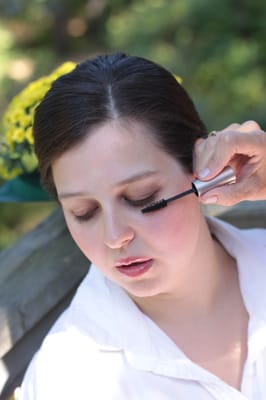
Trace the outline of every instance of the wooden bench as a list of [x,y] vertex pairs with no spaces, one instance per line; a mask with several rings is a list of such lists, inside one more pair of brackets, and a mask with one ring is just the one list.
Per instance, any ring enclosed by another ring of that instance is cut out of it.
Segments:
[[[33,230],[18,241],[15,246],[0,253],[0,400],[6,400],[17,386],[19,386],[27,366],[34,353],[40,345],[43,338],[55,320],[71,301],[76,289],[88,270],[90,263],[81,253],[69,235],[61,212],[58,208],[44,221]],[[266,228],[266,201],[252,203],[246,202],[229,209],[218,207],[206,207],[205,211],[213,215],[219,214],[220,218],[242,228],[247,227],[261,227]]]

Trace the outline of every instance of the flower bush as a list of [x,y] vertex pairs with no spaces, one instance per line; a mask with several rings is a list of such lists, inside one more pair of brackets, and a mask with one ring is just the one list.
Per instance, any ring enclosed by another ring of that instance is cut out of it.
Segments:
[[65,62],[50,74],[39,79],[31,83],[12,99],[3,117],[3,122],[4,132],[0,142],[0,179],[9,180],[24,173],[28,173],[36,170],[38,163],[34,151],[33,131],[32,130],[34,114],[35,110],[51,86],[54,80],[63,75],[69,72],[75,68],[76,64],[72,62]]

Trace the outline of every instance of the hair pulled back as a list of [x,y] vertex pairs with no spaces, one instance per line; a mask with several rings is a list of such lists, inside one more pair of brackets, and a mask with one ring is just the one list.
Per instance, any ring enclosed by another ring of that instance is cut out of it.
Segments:
[[116,119],[128,119],[146,124],[161,147],[168,153],[176,158],[188,171],[192,171],[192,155],[194,143],[197,138],[206,135],[206,129],[185,89],[179,84],[171,73],[155,63],[139,57],[131,56],[119,53],[104,55],[82,62],[72,71],[56,80],[36,110],[33,128],[36,154],[39,161],[39,168],[43,185],[56,198],[56,190],[53,179],[51,166],[54,160],[68,150],[78,144],[90,134],[90,130],[105,122]]

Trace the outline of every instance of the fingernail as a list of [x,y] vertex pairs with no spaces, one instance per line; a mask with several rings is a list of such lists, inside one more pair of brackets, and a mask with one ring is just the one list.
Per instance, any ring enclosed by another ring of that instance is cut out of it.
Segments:
[[210,173],[210,172],[209,168],[204,168],[203,170],[199,172],[199,178],[206,178]]
[[218,196],[214,196],[216,195],[205,198],[202,198],[201,201],[202,203],[207,204],[213,204],[217,203],[218,199]]

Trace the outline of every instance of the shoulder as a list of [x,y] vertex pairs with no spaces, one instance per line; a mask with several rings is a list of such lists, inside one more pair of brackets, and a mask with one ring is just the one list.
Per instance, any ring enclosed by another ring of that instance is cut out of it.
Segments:
[[217,218],[211,217],[207,217],[207,219],[211,232],[218,237],[225,246],[232,244],[240,248],[249,244],[265,248],[266,244],[266,229],[260,228],[241,229]]
[[[87,276],[80,286],[69,308],[62,314],[44,340],[41,347],[30,364],[23,380],[21,400],[56,400],[60,399],[71,400],[78,398],[84,398],[84,393],[90,398],[95,398],[95,393],[102,393],[102,399],[110,398],[106,392],[109,380],[111,387],[117,379],[116,372],[124,362],[123,354],[118,345],[113,341],[114,323],[112,304],[109,297],[103,293],[107,290],[103,281],[99,282],[99,277]],[[105,385],[102,384],[104,378]]]
[[244,237],[248,240],[253,242],[253,240],[256,244],[260,245],[266,249],[266,229],[258,228],[254,228],[250,229],[245,229],[241,231]]
[[78,398],[83,398],[85,393],[89,395],[95,393],[100,390],[104,362],[103,358],[103,354],[96,343],[88,336],[84,335],[74,328],[66,331],[56,332],[49,334],[45,339],[40,349],[31,362],[23,381],[22,388],[22,396],[21,400],[56,400],[61,399],[68,400]]

